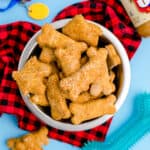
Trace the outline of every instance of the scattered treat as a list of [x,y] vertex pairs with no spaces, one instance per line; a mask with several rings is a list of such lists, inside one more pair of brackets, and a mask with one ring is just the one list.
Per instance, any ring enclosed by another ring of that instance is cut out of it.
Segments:
[[69,97],[70,97],[72,101],[74,101],[78,98],[79,94],[83,92],[88,90],[89,89],[89,85],[94,82],[101,73],[103,68],[104,68],[103,66],[106,62],[107,54],[107,50],[103,48],[102,48],[98,50],[96,48],[92,47],[88,49],[87,54],[89,58],[89,61],[85,65],[81,67],[81,69],[70,76],[62,79],[60,82],[60,88],[61,86],[62,90],[70,92],[69,93]]
[[65,98],[61,92],[61,90],[59,88],[59,79],[57,74],[53,74],[55,75],[51,75],[48,80],[47,87],[47,95],[48,99],[51,109],[51,114],[52,118],[54,118],[56,120],[66,119],[70,117],[71,114],[67,106]]
[[108,44],[110,45],[105,46],[108,51],[108,65],[110,69],[111,69],[120,64],[121,64],[121,62],[120,58],[115,49],[113,45],[112,44]]
[[54,53],[54,49],[49,48],[47,47],[43,47],[43,48],[40,54],[39,60],[40,60],[45,63],[50,63],[56,60]]
[[73,39],[79,41],[83,41],[87,43],[89,45],[93,46],[97,46],[98,44],[99,36],[102,35],[102,30],[94,24],[90,23],[87,22],[82,15],[77,15],[63,27],[62,32],[67,35],[71,37]]
[[30,98],[31,102],[40,106],[49,106],[49,104],[47,98],[45,94],[37,95],[38,94],[34,95],[31,95]]
[[73,115],[73,117],[71,119],[72,123],[75,124],[79,124],[84,121],[96,118],[97,117],[99,117],[106,114],[114,114],[116,111],[114,104],[116,100],[116,97],[113,95],[109,95],[108,97],[94,100],[89,101],[85,103],[80,104],[78,103],[71,103],[69,109],[70,107],[70,110]]
[[43,82],[44,77],[48,77],[49,76],[51,72],[51,68],[50,65],[41,62],[35,57],[37,56],[34,56],[29,59],[21,70],[17,71],[13,71],[12,76],[15,81],[16,79],[17,85],[18,83],[19,88],[24,95],[32,94],[41,95],[45,94],[46,87]]
[[48,133],[48,129],[46,127],[42,127],[37,131],[35,131],[25,135],[21,137],[8,139],[7,144],[8,147],[12,150],[43,150],[42,147],[43,145],[47,145],[49,141],[48,140],[48,136],[47,138]]

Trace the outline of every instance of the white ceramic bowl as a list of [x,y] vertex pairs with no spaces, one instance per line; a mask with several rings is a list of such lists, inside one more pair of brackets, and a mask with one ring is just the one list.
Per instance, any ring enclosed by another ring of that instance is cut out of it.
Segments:
[[[100,27],[103,31],[103,33],[104,37],[110,41],[115,47],[122,61],[120,82],[119,87],[117,94],[117,100],[115,104],[117,110],[117,112],[125,100],[129,89],[130,83],[130,66],[128,57],[123,46],[113,33],[108,30],[104,27],[96,23],[89,21],[90,22],[95,24]],[[114,115],[105,115],[96,119],[89,121],[86,122],[78,125],[74,125],[70,123],[60,122],[62,121],[57,121],[53,119],[48,115],[42,111],[39,107],[31,102],[30,101],[27,96],[25,96],[21,93],[23,99],[28,108],[30,109],[33,114],[34,114],[45,123],[48,125],[53,127],[56,128],[67,131],[77,131],[86,130],[97,126],[105,122],[105,121],[109,119]],[[42,31],[38,31],[29,41],[25,47],[20,58],[18,69],[19,70],[23,67],[26,61],[29,57],[31,54],[33,50],[37,45],[36,38],[41,32]],[[60,20],[50,24],[56,29],[62,28],[70,19],[62,19],[64,20]]]

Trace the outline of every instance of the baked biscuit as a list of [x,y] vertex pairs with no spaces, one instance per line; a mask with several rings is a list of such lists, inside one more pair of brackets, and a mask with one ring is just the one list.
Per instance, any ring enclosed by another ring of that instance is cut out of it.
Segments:
[[57,74],[54,74],[50,76],[48,80],[47,87],[47,95],[51,110],[51,115],[53,119],[58,120],[65,119],[69,118],[71,114],[68,108],[65,98],[61,92],[60,88],[59,87],[59,79]]
[[114,92],[116,88],[115,89],[115,84],[113,83],[111,78],[113,77],[110,77],[108,68],[107,63],[106,61],[101,68],[101,72],[94,82],[91,85],[90,89],[90,93],[91,95],[96,97],[100,95],[109,95]]
[[70,48],[64,48],[64,49],[62,48],[56,49],[55,52],[56,57],[60,65],[65,76],[68,76],[72,74],[80,69],[80,60],[82,51],[79,50],[81,49],[77,49],[73,47],[68,47]]
[[77,42],[73,40],[69,37],[55,30],[52,26],[53,25],[47,24],[46,24],[42,26],[42,30],[40,35],[37,37],[37,41],[40,47],[46,47],[44,46],[55,49],[58,48],[64,48],[75,47],[73,48],[77,49],[81,51],[84,51],[87,47],[85,43],[81,42]]
[[21,70],[17,71],[13,71],[12,76],[15,81],[16,79],[17,85],[18,83],[19,88],[24,95],[27,95],[31,93],[31,94],[35,94],[40,95],[45,94],[46,87],[43,82],[43,80],[44,78],[49,76],[51,72],[51,68],[50,65],[40,62],[36,57],[35,55],[28,60]]
[[110,69],[111,69],[120,64],[121,64],[121,60],[114,47],[112,44],[107,45],[105,46],[108,51],[108,65]]
[[71,103],[69,107],[71,112],[73,115],[73,117],[71,119],[72,123],[75,124],[79,124],[83,122],[84,121],[85,121],[96,118],[102,116],[106,114],[114,114],[116,111],[114,104],[116,100],[116,97],[113,95],[109,95],[108,97],[104,98],[97,99],[95,100],[91,100],[81,104],[77,103]]
[[62,30],[63,33],[69,36],[73,39],[78,41],[82,41],[87,43],[88,45],[92,46],[96,46],[98,45],[99,37],[100,36],[102,35],[102,30],[94,24],[87,22],[82,15],[77,15],[63,27]]
[[49,141],[48,140],[48,136],[47,138],[48,133],[48,129],[45,127],[40,128],[38,131],[36,131],[32,132],[21,137],[17,138],[12,138],[7,141],[7,146],[12,150],[43,150],[42,147],[43,145],[47,145]]

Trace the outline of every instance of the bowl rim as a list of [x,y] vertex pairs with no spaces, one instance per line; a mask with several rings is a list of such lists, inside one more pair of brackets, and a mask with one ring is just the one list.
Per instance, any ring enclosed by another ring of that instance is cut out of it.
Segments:
[[[32,113],[36,116],[42,121],[46,124],[50,126],[61,130],[68,131],[81,131],[90,129],[102,124],[113,116],[115,115],[105,115],[88,122],[82,123],[78,125],[74,125],[70,123],[66,123],[54,120],[49,116],[43,112],[41,110],[36,104],[33,104],[30,100],[29,102],[28,96],[23,95],[21,91],[20,92],[22,97],[25,103]],[[123,82],[122,91],[118,97],[115,105],[116,109],[116,113],[117,112],[125,100],[129,90],[131,77],[131,73],[129,59],[125,50],[125,49],[119,40],[113,33],[103,26],[99,24],[92,21],[87,20],[87,21],[96,25],[102,29],[103,33],[104,36],[109,39],[110,42],[114,44],[116,49],[122,60],[123,77]],[[29,57],[31,55],[32,51],[35,47],[37,45],[36,38],[41,32],[41,30],[39,30],[39,31],[35,33],[27,43],[23,50],[22,54],[21,54],[19,62],[18,69],[19,70],[22,68],[26,61]],[[56,29],[58,29],[62,27],[72,19],[62,19],[55,22],[51,23],[50,24]]]

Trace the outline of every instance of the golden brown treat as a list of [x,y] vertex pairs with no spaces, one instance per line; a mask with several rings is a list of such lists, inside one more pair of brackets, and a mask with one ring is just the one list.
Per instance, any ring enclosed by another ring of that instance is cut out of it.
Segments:
[[57,75],[58,74],[54,74],[50,76],[48,80],[47,89],[47,95],[48,99],[51,109],[51,115],[53,119],[58,120],[65,119],[69,118],[71,114],[66,103],[66,101],[64,97],[59,88],[59,79]]
[[96,97],[102,94],[107,95],[109,95],[115,91],[115,85],[111,80],[108,69],[107,62],[105,62],[101,68],[101,72],[94,82],[92,83],[90,89],[90,93],[91,95]]
[[36,131],[32,132],[23,136],[18,138],[14,138],[8,139],[7,144],[8,147],[12,150],[43,150],[42,147],[43,145],[47,145],[49,141],[48,140],[48,136],[47,138],[48,133],[48,129],[45,127],[40,128],[38,131]]
[[80,66],[80,60],[82,51],[79,49],[74,48],[76,49],[72,48],[74,47],[70,47],[68,48],[64,48],[66,49],[60,48],[55,50],[55,54],[57,59],[61,66],[62,70],[66,77],[67,76],[68,76],[72,74],[78,70],[79,70]]
[[114,114],[116,111],[114,104],[115,100],[116,102],[116,97],[113,95],[111,95],[104,98],[93,100],[91,100],[85,103],[80,104],[78,103],[71,103],[69,109],[70,107],[70,110],[73,115],[73,117],[71,119],[72,123],[75,124],[79,124],[84,121],[96,118],[106,114]]
[[45,63],[50,63],[56,60],[56,58],[54,54],[54,49],[49,48],[47,47],[43,47],[43,48],[39,57],[39,61],[40,60]]
[[74,49],[79,49],[77,50],[84,51],[87,47],[87,45],[85,43],[81,42],[77,42],[73,40],[67,36],[55,30],[52,26],[53,25],[47,24],[46,24],[42,26],[42,30],[41,34],[37,37],[37,41],[40,46],[40,47],[44,47],[46,46],[54,49],[59,48],[65,48],[74,47]]
[[93,46],[97,46],[98,44],[99,36],[102,35],[102,30],[94,24],[90,23],[87,22],[82,15],[77,15],[63,27],[62,32],[67,35],[71,37],[73,39],[79,41],[83,41],[87,43],[89,45]]
[[110,69],[111,69],[120,64],[121,64],[121,60],[114,47],[112,44],[110,44],[106,46],[106,48],[108,51],[108,65]]
[[33,94],[42,95],[40,94],[45,94],[46,87],[43,82],[44,77],[48,77],[49,76],[51,72],[51,68],[50,65],[43,63],[38,60],[37,60],[36,56],[34,56],[29,59],[21,70],[17,71],[13,71],[12,76],[15,81],[16,79],[17,85],[18,83],[19,88],[24,95]]
[[68,92],[69,93],[69,97],[74,101],[78,98],[79,94],[83,92],[88,90],[89,89],[89,85],[95,81],[97,77],[101,74],[103,66],[106,62],[107,54],[107,50],[103,48],[102,48],[98,50],[96,48],[92,47],[88,49],[87,54],[89,57],[89,61],[85,65],[80,68],[81,69],[70,76],[65,78],[64,78],[60,81],[60,85],[61,89]]
[[32,101],[33,103],[38,105],[41,106],[49,106],[49,104],[47,98],[45,94],[41,94],[43,95],[34,95],[30,96],[31,103]]

